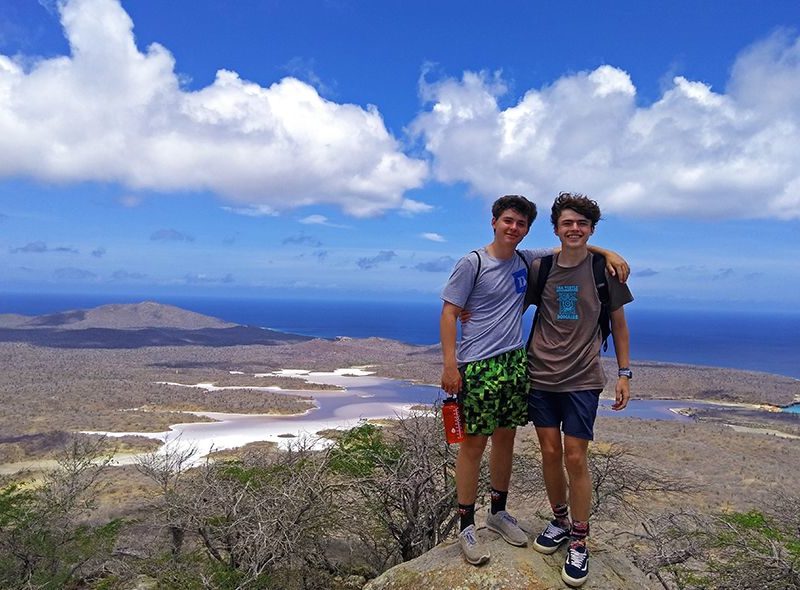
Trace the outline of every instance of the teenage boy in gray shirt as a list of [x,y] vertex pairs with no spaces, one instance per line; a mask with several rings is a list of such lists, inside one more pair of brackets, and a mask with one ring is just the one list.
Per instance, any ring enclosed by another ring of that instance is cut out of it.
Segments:
[[[549,249],[516,251],[516,247],[527,234],[536,215],[536,206],[522,196],[508,195],[496,200],[492,208],[493,242],[462,258],[457,264],[442,293],[443,305],[440,322],[440,330],[444,364],[441,382],[443,388],[449,395],[458,395],[464,415],[467,436],[460,446],[456,462],[456,482],[460,519],[460,546],[468,562],[478,565],[487,561],[491,555],[480,544],[475,533],[474,516],[480,461],[489,438],[492,442],[490,458],[491,506],[487,520],[487,528],[498,533],[509,543],[519,546],[527,544],[527,536],[506,509],[516,427],[527,423],[526,357],[521,322],[529,268],[533,260],[555,252]],[[614,253],[596,249],[614,264],[614,273],[627,277],[627,263]],[[459,314],[466,308],[471,312],[470,320],[462,325],[462,340],[456,345],[456,327]]]

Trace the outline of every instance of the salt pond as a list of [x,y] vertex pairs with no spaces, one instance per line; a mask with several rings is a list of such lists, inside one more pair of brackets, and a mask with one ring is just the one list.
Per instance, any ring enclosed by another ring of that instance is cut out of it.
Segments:
[[[316,433],[329,429],[350,429],[362,420],[398,417],[407,414],[413,405],[420,404],[430,405],[443,397],[441,390],[437,387],[378,377],[361,368],[353,368],[327,372],[316,372],[293,369],[255,376],[271,376],[294,377],[308,382],[338,386],[343,390],[303,390],[281,391],[286,394],[312,396],[317,406],[304,414],[290,415],[268,415],[201,412],[196,414],[216,420],[214,422],[174,424],[167,432],[105,432],[109,436],[136,435],[160,440],[174,449],[196,448],[198,460],[213,450],[229,449],[260,441],[272,441],[283,447],[299,437],[309,437],[321,444],[325,444]],[[633,400],[623,412],[611,411],[612,400],[602,399],[598,413],[602,416],[671,420],[691,420],[687,417],[676,412],[676,408],[701,408],[715,405],[704,402],[664,400]],[[202,388],[223,395],[227,389],[262,391],[278,391],[276,387],[219,387],[209,383],[187,384],[169,383],[174,386]]]

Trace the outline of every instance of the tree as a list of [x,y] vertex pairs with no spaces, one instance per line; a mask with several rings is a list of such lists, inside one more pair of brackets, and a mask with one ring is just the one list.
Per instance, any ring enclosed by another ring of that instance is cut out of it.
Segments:
[[64,588],[80,579],[95,575],[110,555],[122,522],[114,520],[98,525],[90,524],[89,519],[95,509],[99,489],[98,480],[109,464],[111,457],[106,451],[105,439],[74,438],[58,462],[58,469],[45,475],[41,483],[24,486],[12,483],[0,488],[0,585],[5,588],[32,588],[49,589]]
[[[308,578],[330,569],[325,554],[326,546],[338,523],[337,484],[328,474],[328,452],[314,452],[313,441],[302,440],[290,445],[287,450],[246,454],[241,460],[213,462],[209,461],[189,474],[167,499],[171,503],[168,510],[198,534],[200,543],[206,553],[217,565],[217,577],[222,576],[237,588],[268,587],[277,579]],[[218,579],[214,584],[218,587],[223,586]]]
[[410,416],[398,418],[392,427],[384,429],[366,422],[344,434],[337,442],[331,453],[331,468],[350,481],[349,517],[345,520],[352,525],[350,529],[372,553],[371,563],[379,571],[398,559],[405,561],[412,559],[427,551],[447,537],[456,525],[455,504],[454,467],[455,454],[444,442],[441,422],[429,412],[419,412]]
[[620,445],[612,443],[591,445],[588,459],[593,488],[591,514],[616,517],[623,513],[629,516],[635,515],[639,510],[639,505],[654,497],[662,497],[666,494],[686,494],[691,488],[688,482],[657,469],[640,465],[633,460],[628,450]]
[[184,541],[186,530],[186,523],[182,516],[182,511],[177,509],[178,499],[178,487],[188,468],[192,466],[197,454],[197,449],[194,445],[187,448],[182,447],[178,438],[165,444],[163,448],[151,453],[146,454],[136,460],[136,466],[137,470],[151,479],[158,485],[162,496],[159,513],[163,517],[162,521],[169,531],[171,543],[171,550],[173,557],[177,557],[180,553]]

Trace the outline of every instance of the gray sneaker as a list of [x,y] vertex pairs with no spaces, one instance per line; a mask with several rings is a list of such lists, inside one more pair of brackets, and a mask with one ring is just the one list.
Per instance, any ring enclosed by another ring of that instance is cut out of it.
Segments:
[[518,526],[517,520],[506,511],[502,510],[493,515],[490,510],[486,520],[486,527],[490,530],[498,534],[508,543],[515,546],[526,546],[528,542],[527,534]]
[[475,525],[470,525],[460,532],[459,537],[459,544],[466,560],[471,564],[476,565],[480,565],[486,562],[490,559],[490,555],[489,551],[482,547],[477,538],[476,533]]

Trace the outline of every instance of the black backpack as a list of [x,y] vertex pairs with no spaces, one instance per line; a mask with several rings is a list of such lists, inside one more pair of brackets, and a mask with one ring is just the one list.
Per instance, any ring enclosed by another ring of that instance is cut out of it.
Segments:
[[[597,254],[593,254],[592,269],[596,288],[601,305],[598,321],[601,331],[602,350],[607,351],[608,345],[607,341],[611,331],[610,310],[609,306],[610,296],[605,271],[606,261],[604,256]],[[552,254],[542,257],[536,283],[536,289],[529,288],[526,296],[525,307],[532,304],[537,306],[527,346],[529,347],[533,336],[533,332],[538,321],[539,311],[538,307],[544,287],[550,273],[554,258]]]

